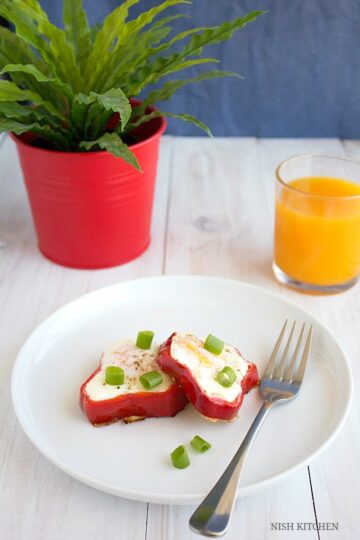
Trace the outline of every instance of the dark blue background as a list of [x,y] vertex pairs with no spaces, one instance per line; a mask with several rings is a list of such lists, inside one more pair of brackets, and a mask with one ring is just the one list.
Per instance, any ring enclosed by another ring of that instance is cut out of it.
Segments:
[[[231,41],[208,48],[206,54],[218,56],[222,61],[221,69],[238,71],[246,76],[245,80],[229,79],[204,82],[182,90],[163,106],[164,110],[194,114],[206,122],[216,136],[236,136],[245,135],[258,136],[329,137],[360,138],[360,0],[195,0],[192,6],[178,6],[169,10],[173,12],[186,12],[192,17],[191,21],[183,20],[176,21],[176,26],[179,30],[189,26],[213,25],[257,9],[268,9],[268,13],[235,35]],[[84,0],[91,23],[97,22],[105,14],[119,4],[119,0]],[[180,121],[171,121],[168,132],[184,135],[202,135],[201,131]],[[42,5],[57,23],[61,20],[61,0],[41,0]],[[161,1],[141,0],[141,9],[150,8]],[[135,15],[139,7],[132,9]]]

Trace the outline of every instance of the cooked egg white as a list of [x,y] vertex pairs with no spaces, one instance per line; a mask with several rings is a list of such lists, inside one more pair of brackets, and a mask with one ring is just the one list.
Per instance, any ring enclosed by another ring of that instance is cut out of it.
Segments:
[[[204,349],[204,341],[190,334],[178,333],[173,337],[171,347],[171,355],[175,360],[189,369],[203,391],[210,397],[217,397],[227,401],[232,402],[242,391],[240,384],[248,370],[248,363],[233,346],[225,345],[221,355],[216,355]],[[231,367],[236,374],[236,380],[231,387],[227,388],[218,383],[214,377],[226,366]]]
[[[148,350],[143,350],[137,347],[132,340],[120,340],[111,345],[103,354],[101,360],[101,370],[86,384],[86,391],[90,398],[95,401],[99,401],[113,398],[123,394],[143,392],[147,392],[139,381],[139,377],[143,374],[150,371],[157,371],[161,372],[163,378],[163,382],[151,390],[151,392],[161,392],[167,390],[173,382],[170,376],[161,371],[155,360],[158,352],[158,346],[153,346]],[[110,365],[120,366],[125,372],[124,384],[118,386],[110,385],[105,383],[105,368]]]

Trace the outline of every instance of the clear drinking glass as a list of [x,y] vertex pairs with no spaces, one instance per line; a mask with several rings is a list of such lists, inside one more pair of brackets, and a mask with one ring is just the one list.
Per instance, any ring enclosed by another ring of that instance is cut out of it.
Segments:
[[305,292],[322,293],[342,292],[357,283],[360,272],[360,161],[341,157],[329,156],[304,155],[291,158],[281,163],[276,170],[276,201],[274,255],[273,270],[278,281]]

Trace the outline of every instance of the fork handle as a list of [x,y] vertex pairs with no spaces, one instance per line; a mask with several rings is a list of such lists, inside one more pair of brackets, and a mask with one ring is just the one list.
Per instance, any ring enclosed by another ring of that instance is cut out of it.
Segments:
[[193,531],[206,536],[221,536],[226,533],[230,522],[231,515],[235,502],[239,481],[245,465],[248,454],[255,438],[266,416],[273,404],[273,401],[265,400],[235,455],[218,481],[190,518],[189,525]]

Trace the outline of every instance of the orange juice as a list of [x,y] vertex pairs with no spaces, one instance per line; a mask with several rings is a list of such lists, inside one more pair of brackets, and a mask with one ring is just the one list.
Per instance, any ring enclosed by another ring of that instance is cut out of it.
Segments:
[[320,176],[310,176],[293,180],[279,188],[276,205],[275,234],[275,249],[274,256],[276,265],[288,276],[303,283],[328,286],[345,283],[357,277],[360,273],[360,185],[343,179]]

